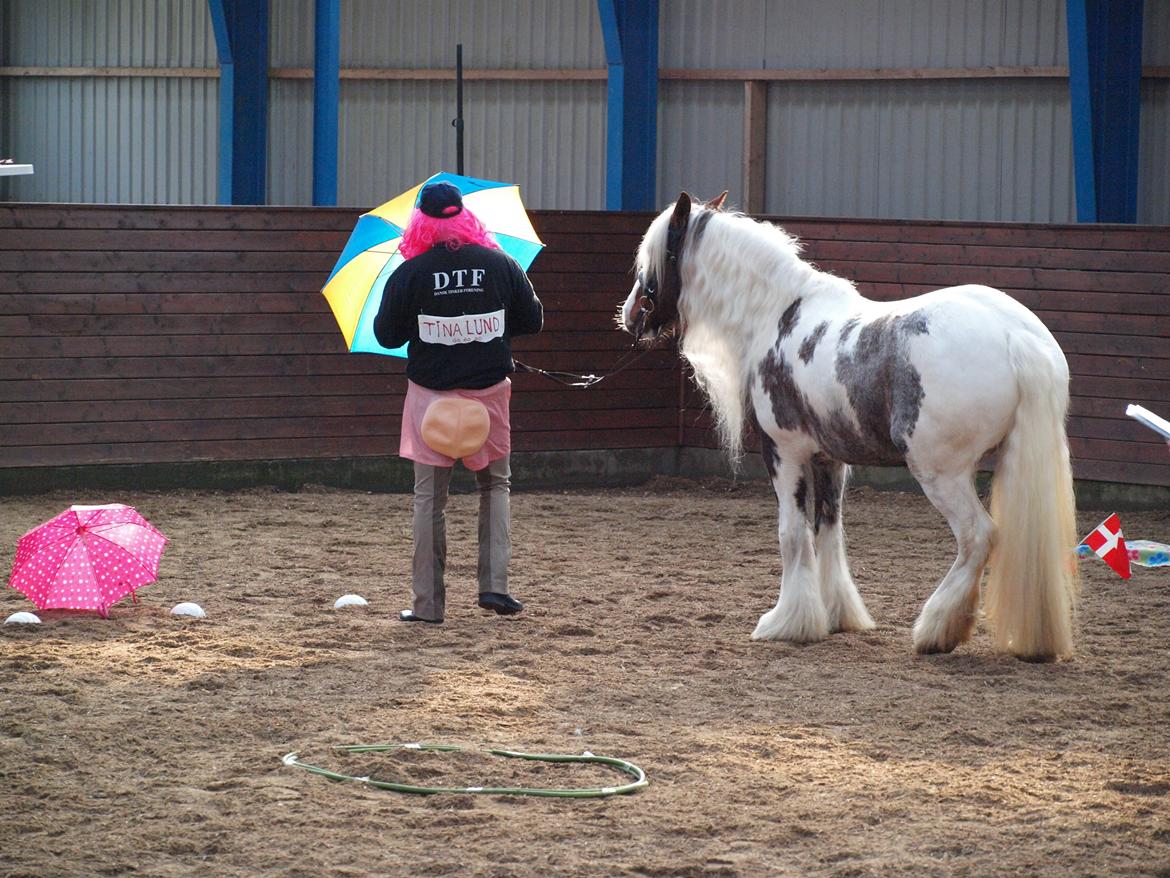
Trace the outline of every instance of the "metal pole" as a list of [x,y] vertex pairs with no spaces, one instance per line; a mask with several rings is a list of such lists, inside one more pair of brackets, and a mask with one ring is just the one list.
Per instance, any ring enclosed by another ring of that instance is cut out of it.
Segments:
[[456,82],[457,114],[452,123],[456,130],[457,172],[460,176],[464,174],[464,144],[463,135],[464,131],[463,108],[463,85],[462,44],[457,44],[456,63]]
[[314,76],[313,115],[313,205],[337,205],[338,163],[340,0],[315,0]]

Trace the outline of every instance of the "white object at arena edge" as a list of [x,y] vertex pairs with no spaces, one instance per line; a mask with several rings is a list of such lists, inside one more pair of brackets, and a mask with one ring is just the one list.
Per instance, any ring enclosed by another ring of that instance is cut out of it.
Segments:
[[41,619],[33,613],[21,611],[12,614],[6,619],[4,624],[41,624]]

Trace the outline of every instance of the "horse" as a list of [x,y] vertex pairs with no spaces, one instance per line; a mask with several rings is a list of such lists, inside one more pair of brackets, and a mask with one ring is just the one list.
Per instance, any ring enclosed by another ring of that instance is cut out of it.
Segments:
[[[802,260],[800,243],[781,228],[723,208],[724,195],[702,204],[685,193],[652,221],[637,250],[634,284],[621,307],[617,322],[643,345],[673,333],[713,411],[722,446],[736,465],[743,455],[745,430],[754,427],[777,500],[782,571],[777,604],[760,617],[751,639],[811,643],[837,632],[870,630],[875,626],[848,568],[841,510],[849,465],[905,465],[952,530],[958,548],[953,564],[921,608],[911,634],[918,654],[948,653],[971,638],[977,623],[983,570],[988,571],[983,607],[996,651],[1038,662],[1071,656],[1078,585],[1075,564],[1075,500],[1065,426],[1069,397],[1069,368],[1060,346],[1035,314],[1000,290],[970,283],[883,303],[863,297],[852,283]],[[975,470],[992,453],[995,461],[988,512],[976,491]]]

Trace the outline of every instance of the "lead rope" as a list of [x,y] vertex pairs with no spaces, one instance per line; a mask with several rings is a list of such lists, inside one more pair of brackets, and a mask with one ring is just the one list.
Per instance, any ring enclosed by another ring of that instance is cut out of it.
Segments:
[[603,375],[575,373],[563,371],[545,370],[535,367],[514,359],[514,363],[519,371],[539,374],[565,386],[587,389],[625,370],[655,348],[649,347],[639,349],[635,347],[627,350],[618,360],[613,369]]
[[639,350],[645,316],[649,309],[644,307],[639,314],[634,332],[635,339],[631,347],[624,352],[611,371],[599,376],[591,373],[587,374],[544,370],[531,366],[513,358],[514,363],[518,370],[542,375],[566,386],[587,389],[623,371],[657,346],[654,342]]

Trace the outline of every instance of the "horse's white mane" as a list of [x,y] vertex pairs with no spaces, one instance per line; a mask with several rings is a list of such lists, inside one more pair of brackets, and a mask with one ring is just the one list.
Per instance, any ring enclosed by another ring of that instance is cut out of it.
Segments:
[[[694,369],[696,381],[712,405],[720,442],[734,463],[742,457],[748,392],[753,369],[775,339],[779,318],[794,299],[836,289],[857,295],[851,283],[820,271],[802,260],[800,242],[778,226],[757,221],[739,212],[709,210],[698,206],[692,209],[690,230],[683,243],[680,270],[683,291],[679,301],[681,353]],[[653,221],[641,245],[637,262],[643,272],[652,265],[662,278],[668,226],[673,205]]]

